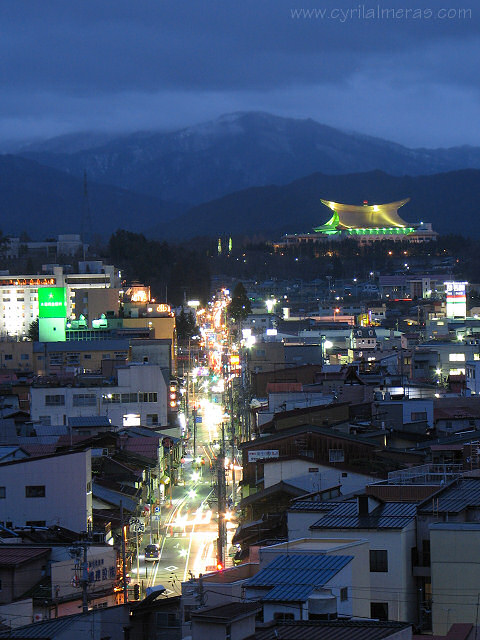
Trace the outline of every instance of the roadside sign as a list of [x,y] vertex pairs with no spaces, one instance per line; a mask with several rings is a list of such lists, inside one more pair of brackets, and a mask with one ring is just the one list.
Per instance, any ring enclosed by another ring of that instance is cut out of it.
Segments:
[[195,422],[198,423],[202,423],[202,416],[196,416],[195,418]]
[[158,506],[156,506],[154,512],[156,513],[154,514],[159,514],[160,512],[160,507]]

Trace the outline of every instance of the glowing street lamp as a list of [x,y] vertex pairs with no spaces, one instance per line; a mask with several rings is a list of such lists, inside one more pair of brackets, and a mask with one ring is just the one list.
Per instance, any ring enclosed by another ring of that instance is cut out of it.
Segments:
[[278,301],[274,298],[272,298],[266,300],[265,304],[267,308],[267,312],[270,313],[272,313],[277,302]]

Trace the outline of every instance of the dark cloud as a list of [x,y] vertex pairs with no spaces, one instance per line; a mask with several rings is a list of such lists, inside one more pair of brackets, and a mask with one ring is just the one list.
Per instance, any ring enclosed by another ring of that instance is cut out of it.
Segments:
[[[0,137],[25,138],[84,129],[128,130],[182,126],[232,110],[261,108],[275,113],[313,117],[325,123],[388,137],[409,144],[441,145],[467,142],[480,144],[474,113],[478,110],[480,74],[478,67],[480,57],[479,14],[472,0],[432,0],[397,0],[356,4],[350,0],[143,0],[84,0],[80,2],[24,0],[20,3],[8,0],[0,5],[0,81],[2,89],[0,108]],[[451,14],[437,15],[440,3]],[[310,10],[310,17],[304,17],[302,9]]]

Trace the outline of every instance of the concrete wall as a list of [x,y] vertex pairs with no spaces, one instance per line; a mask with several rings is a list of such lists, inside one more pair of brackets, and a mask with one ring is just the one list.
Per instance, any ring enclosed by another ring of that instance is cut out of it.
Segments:
[[[379,479],[367,475],[344,471],[333,467],[303,460],[294,460],[274,460],[264,462],[264,487],[266,488],[276,484],[281,481],[287,481],[291,478],[295,478],[303,475],[309,473],[318,481],[318,489],[321,490],[340,485],[342,486],[341,493],[344,495],[356,491],[363,490],[367,484],[377,481]],[[309,469],[318,469],[318,472],[310,472]]]
[[[388,556],[388,572],[369,572],[369,563],[367,568],[370,578],[370,595],[366,589],[356,596],[369,607],[368,596],[371,602],[384,602],[388,603],[389,619],[396,621],[417,621],[416,587],[411,568],[411,548],[415,546],[415,526],[413,521],[404,530],[394,529],[345,529],[337,530],[327,529],[323,530],[317,529],[312,532],[314,537],[323,538],[328,537],[332,539],[337,535],[340,540],[361,538],[369,540],[369,550],[387,550]],[[366,617],[370,617],[370,612]]]
[[[0,466],[0,485],[5,487],[6,498],[1,500],[1,522],[12,522],[14,526],[25,526],[27,521],[45,521],[47,525],[59,525],[77,532],[86,531],[88,523],[92,521],[91,462],[91,452],[88,450],[69,454],[28,460]],[[26,486],[45,486],[45,497],[26,498]]]
[[433,633],[443,635],[447,633],[451,625],[455,623],[467,623],[478,624],[480,589],[480,524],[465,524],[445,523],[432,525],[430,529],[431,552],[432,592],[432,613]]

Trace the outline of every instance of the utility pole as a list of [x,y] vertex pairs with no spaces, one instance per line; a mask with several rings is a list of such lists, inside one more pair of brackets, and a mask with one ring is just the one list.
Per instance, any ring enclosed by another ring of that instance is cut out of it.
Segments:
[[195,405],[194,404],[193,413],[193,457],[195,460],[196,456],[196,445],[197,425],[197,410]]
[[231,444],[232,454],[232,505],[236,504],[235,503],[235,432],[233,410],[233,378],[230,382],[229,391],[230,417]]
[[218,505],[218,528],[217,551],[217,564],[224,568],[225,552],[226,524],[225,518],[226,506],[225,467],[225,425],[222,421],[222,443],[218,458],[217,459],[217,483]]
[[83,541],[82,545],[83,549],[82,577],[82,613],[88,613],[88,599],[87,595],[88,579],[88,564],[87,553],[88,545],[86,541]]
[[124,501],[120,500],[120,510],[121,532],[121,538],[122,568],[123,596],[124,594],[124,604],[128,603],[128,589],[127,582],[126,559],[125,536],[124,516],[123,509],[123,502]]

